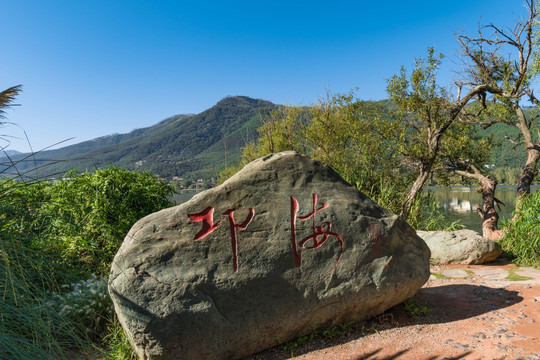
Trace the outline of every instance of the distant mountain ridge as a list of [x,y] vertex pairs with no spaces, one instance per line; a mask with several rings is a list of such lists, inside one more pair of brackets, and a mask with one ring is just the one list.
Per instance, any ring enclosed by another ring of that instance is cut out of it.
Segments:
[[[241,96],[225,97],[210,109],[198,114],[176,115],[168,118],[152,126],[134,130],[129,133],[109,135],[57,149],[40,152],[31,157],[27,154],[18,154],[12,157],[13,161],[22,161],[17,164],[17,170],[33,177],[45,178],[64,173],[75,168],[83,171],[113,165],[129,169],[146,170],[163,177],[181,176],[200,177],[214,177],[230,163],[239,159],[241,149],[247,142],[254,139],[262,118],[279,106],[268,101]],[[3,158],[0,162],[5,165],[7,159]]]
[[2,155],[12,156],[21,154],[21,152],[14,150],[2,150],[2,153],[0,153],[0,157],[2,157]]
[[[212,107],[198,114],[174,115],[146,128],[136,129],[128,133],[108,135],[58,149],[39,152],[33,155],[9,152],[9,160],[0,153],[0,176],[9,173],[14,174],[13,168],[7,168],[12,160],[17,162],[17,171],[31,178],[39,178],[58,177],[73,169],[83,171],[106,167],[112,165],[132,170],[147,170],[161,177],[170,178],[175,176],[191,178],[206,178],[217,177],[220,171],[238,161],[243,146],[258,136],[256,130],[261,124],[261,120],[272,111],[280,107],[268,101],[241,96],[225,97]],[[492,163],[497,167],[520,167],[524,162],[527,152],[521,147],[514,149],[513,145],[504,139],[504,135],[514,135],[517,130],[495,125],[485,131],[478,129],[484,137],[493,133],[502,144],[493,150]],[[384,106],[391,108],[393,104],[386,102]]]

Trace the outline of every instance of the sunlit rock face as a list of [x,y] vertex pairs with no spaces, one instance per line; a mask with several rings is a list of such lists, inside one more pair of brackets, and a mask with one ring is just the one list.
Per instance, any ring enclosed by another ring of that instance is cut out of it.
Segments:
[[481,264],[493,261],[502,253],[502,248],[499,243],[488,239],[476,232],[471,230],[464,229],[455,231],[418,231],[417,233],[426,243],[430,249],[431,253],[431,263],[439,265],[450,264]]
[[188,202],[147,216],[133,226],[115,257],[110,276],[109,289],[119,318],[139,356],[144,359],[213,359],[240,358],[310,332],[314,328],[372,317],[414,295],[429,278],[429,249],[410,227],[395,215],[380,207],[345,181],[330,168],[319,162],[293,152],[283,152],[255,160],[220,186],[198,194]]

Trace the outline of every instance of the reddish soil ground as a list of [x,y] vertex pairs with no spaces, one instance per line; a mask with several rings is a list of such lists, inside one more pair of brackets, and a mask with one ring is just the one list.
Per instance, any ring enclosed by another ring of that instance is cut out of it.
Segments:
[[[319,330],[315,335],[284,344],[246,359],[271,360],[292,358],[305,360],[362,359],[397,359],[406,360],[427,359],[431,360],[454,359],[540,359],[540,269],[517,269],[515,265],[500,261],[487,265],[476,266],[458,265],[432,267],[432,273],[448,275],[444,278],[432,276],[426,285],[413,297],[414,305],[409,303],[409,312],[403,303],[364,323],[346,324],[330,329]],[[508,275],[519,275],[523,277],[510,281]],[[419,316],[411,316],[411,310],[417,312]]]

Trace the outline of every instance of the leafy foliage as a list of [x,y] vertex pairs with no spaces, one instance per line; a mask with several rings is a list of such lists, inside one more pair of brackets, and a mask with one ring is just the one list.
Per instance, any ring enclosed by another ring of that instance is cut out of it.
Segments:
[[[92,341],[100,341],[106,328],[113,320],[110,301],[103,276],[93,274],[108,274],[112,258],[130,227],[140,218],[150,213],[171,205],[172,187],[162,183],[149,173],[136,173],[116,168],[109,168],[92,173],[72,174],[58,182],[25,183],[6,180],[0,183],[0,307],[0,358],[25,359],[67,359],[94,352]],[[117,340],[123,336],[116,330]],[[127,347],[117,343],[117,348]],[[106,344],[113,344],[110,338]]]
[[437,175],[443,184],[448,184],[448,170],[469,170],[469,168],[483,168],[483,164],[487,161],[492,143],[492,138],[484,139],[477,135],[471,125],[460,124],[457,120],[468,102],[481,91],[479,87],[471,88],[464,97],[454,100],[449,92],[443,87],[437,84],[437,74],[443,58],[442,54],[436,56],[433,48],[429,48],[427,58],[416,59],[415,66],[409,76],[403,66],[399,75],[394,75],[388,82],[387,91],[391,100],[397,104],[395,125],[387,135],[395,145],[397,150],[417,176],[404,201],[400,215],[407,219],[411,210],[412,203],[428,179]]
[[[395,212],[399,212],[405,195],[415,175],[396,148],[399,144],[388,135],[397,125],[389,111],[392,105],[387,102],[367,102],[358,100],[352,92],[347,94],[328,95],[317,104],[311,107],[282,107],[264,119],[262,126],[258,129],[259,135],[258,141],[249,143],[244,147],[240,163],[236,166],[230,167],[221,173],[220,181],[224,181],[252,160],[274,152],[293,150],[324,162],[329,165],[345,179],[379,204]],[[410,222],[413,227],[420,228],[449,227],[440,217],[427,224],[427,216],[432,216],[424,210],[433,200],[427,195],[422,195],[412,204]]]
[[65,178],[54,183],[45,182],[30,184],[23,184],[7,181],[3,185],[2,217],[2,230],[13,236],[28,234],[25,241],[29,247],[42,249],[49,254],[61,254],[61,259],[55,260],[72,268],[84,268],[91,272],[100,273],[107,272],[113,257],[130,227],[143,216],[174,204],[169,198],[174,191],[172,187],[160,182],[150,173],[134,172],[117,168],[108,168],[92,173],[77,174],[74,172],[68,173]]
[[[221,173],[221,181],[233,174],[250,161],[273,152],[293,150],[324,162],[333,168],[346,180],[376,200],[384,201],[384,205],[394,211],[398,209],[403,192],[406,188],[408,172],[402,165],[399,158],[388,142],[379,134],[389,123],[389,117],[383,114],[384,108],[383,103],[359,101],[353,93],[329,95],[313,107],[282,107],[264,119],[262,126],[258,128],[259,136],[257,142],[252,142],[244,146],[240,164]],[[377,161],[373,161],[373,154],[377,154]]]
[[517,218],[506,224],[505,234],[501,242],[502,248],[513,257],[516,264],[538,266],[540,265],[540,190],[534,193],[524,197],[523,201],[518,205],[517,214]]

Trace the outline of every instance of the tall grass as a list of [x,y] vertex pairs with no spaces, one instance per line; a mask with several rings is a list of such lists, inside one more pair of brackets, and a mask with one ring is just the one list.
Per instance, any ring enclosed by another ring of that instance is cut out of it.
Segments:
[[89,338],[75,322],[45,304],[51,289],[58,289],[56,275],[33,260],[40,258],[39,254],[22,246],[19,239],[2,236],[0,240],[0,306],[2,310],[0,314],[0,359],[72,359],[74,355],[85,353],[91,349],[92,344]]
[[524,198],[517,210],[517,218],[513,221],[503,223],[505,234],[501,242],[503,248],[513,259],[515,263],[519,265],[536,266],[540,266],[540,190],[533,193]]
[[173,204],[170,199],[173,190],[148,173],[135,173],[116,168],[97,170],[94,174],[69,174],[69,179],[53,182],[27,182],[8,180],[0,181],[0,359],[76,359],[81,358],[132,359],[133,355],[120,328],[115,321],[112,303],[107,291],[107,275],[114,255],[130,227],[141,217]]

